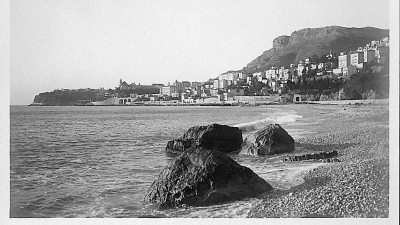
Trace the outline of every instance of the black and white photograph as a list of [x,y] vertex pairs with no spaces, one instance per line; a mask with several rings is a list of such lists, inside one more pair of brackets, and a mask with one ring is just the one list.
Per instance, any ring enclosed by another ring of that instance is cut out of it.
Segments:
[[177,223],[183,218],[192,218],[183,223],[210,223],[221,222],[228,223],[345,224],[398,224],[399,111],[399,40],[398,32],[399,2],[390,0],[247,0],[10,0],[7,4],[5,42],[8,46],[2,66],[8,73],[2,109],[2,177],[4,181],[2,210],[7,223],[23,224],[57,222],[82,224],[89,223]]

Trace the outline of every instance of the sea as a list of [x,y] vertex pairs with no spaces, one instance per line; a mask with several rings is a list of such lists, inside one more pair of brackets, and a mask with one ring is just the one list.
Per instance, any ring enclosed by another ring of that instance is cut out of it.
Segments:
[[[243,133],[243,138],[271,123],[278,123],[296,140],[306,132],[300,128],[303,118],[289,107],[269,106],[250,107],[222,106],[86,106],[10,106],[10,218],[17,218],[126,218],[158,217],[175,218],[217,218],[222,217],[235,218],[246,217],[252,207],[260,203],[262,199],[252,198],[205,207],[197,207],[185,206],[160,210],[157,204],[143,202],[145,193],[164,167],[173,162],[178,155],[164,152],[168,141],[179,137],[192,126],[216,123],[239,127]],[[318,166],[318,163],[297,162],[293,163],[282,163],[281,155],[258,157],[230,154],[232,158],[242,165],[248,167],[278,190],[286,190],[303,182],[299,176],[299,172]]]

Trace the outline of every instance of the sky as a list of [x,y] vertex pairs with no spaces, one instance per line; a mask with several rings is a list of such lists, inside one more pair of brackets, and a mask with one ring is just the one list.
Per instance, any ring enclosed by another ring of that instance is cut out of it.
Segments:
[[238,70],[270,48],[275,37],[282,35],[289,35],[294,31],[305,28],[314,28],[335,25],[347,27],[364,27],[368,26],[389,29],[389,0],[308,0],[304,1],[282,0],[167,0],[18,0],[12,0],[9,5],[10,15],[10,105],[26,105],[32,103],[35,95],[41,93],[63,88],[69,89],[88,88],[116,88],[120,79],[130,83],[152,84],[179,81],[205,81],[229,70]]

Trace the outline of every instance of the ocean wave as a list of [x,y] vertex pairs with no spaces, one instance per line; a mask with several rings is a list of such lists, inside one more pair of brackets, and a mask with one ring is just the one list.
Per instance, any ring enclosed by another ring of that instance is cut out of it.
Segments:
[[[248,215],[252,207],[261,203],[263,199],[253,198],[246,198],[241,200],[228,202],[214,205],[202,207],[203,206],[197,207],[190,206],[178,207],[172,210],[166,210],[162,212],[165,217],[176,218],[174,217],[191,218],[247,218]],[[160,213],[156,209],[155,212]]]
[[294,112],[289,112],[289,114],[285,113],[285,114],[281,113],[278,115],[265,114],[269,116],[268,117],[260,120],[251,122],[234,125],[234,127],[238,127],[242,132],[247,132],[261,129],[270,124],[275,124],[273,123],[282,124],[293,122],[294,122],[298,119],[302,118],[302,116],[298,115]]

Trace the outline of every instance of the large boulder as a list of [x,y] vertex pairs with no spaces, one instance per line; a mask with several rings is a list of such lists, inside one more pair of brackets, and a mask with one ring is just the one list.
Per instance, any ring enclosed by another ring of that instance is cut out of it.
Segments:
[[231,127],[226,125],[212,124],[207,126],[195,126],[186,131],[181,138],[172,140],[168,142],[166,149],[167,152],[182,152],[186,150],[191,147],[200,146],[206,149],[210,150],[214,150],[226,153],[237,151],[239,150],[243,141],[242,137],[242,133],[240,129],[236,127]]
[[239,154],[244,154],[248,155],[259,156],[275,154],[280,153],[289,152],[294,150],[294,139],[278,124],[271,124],[259,131],[254,134],[250,135],[243,141],[242,148]]
[[271,185],[257,175],[250,169],[240,165],[228,156],[223,153],[217,151],[207,150],[200,147],[196,147],[186,150],[169,165],[164,168],[159,175],[157,180],[152,183],[145,196],[145,202],[156,202],[161,203],[161,206],[174,206],[183,204],[197,206],[202,206],[215,204],[228,201],[237,200],[248,197],[255,197],[259,194],[272,189]]

